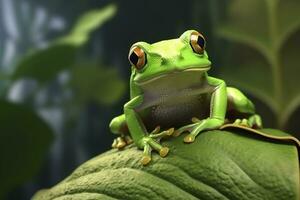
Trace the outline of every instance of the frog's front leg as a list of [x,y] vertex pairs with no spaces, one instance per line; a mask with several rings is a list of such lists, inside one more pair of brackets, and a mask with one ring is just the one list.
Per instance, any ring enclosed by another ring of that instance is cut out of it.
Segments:
[[168,154],[169,150],[167,147],[163,147],[160,143],[160,139],[165,136],[169,136],[173,134],[174,129],[172,128],[166,131],[160,132],[160,128],[158,127],[153,131],[149,134],[146,129],[140,117],[136,111],[135,110],[138,106],[142,104],[143,100],[143,96],[140,95],[132,99],[126,104],[125,103],[124,110],[125,116],[128,128],[134,142],[137,146],[139,148],[144,150],[142,159],[141,161],[143,165],[144,165],[148,164],[151,160],[151,150],[155,150],[159,153],[161,157],[165,157]]
[[189,143],[193,142],[198,134],[202,131],[206,130],[215,129],[220,127],[224,124],[227,106],[227,100],[226,85],[224,81],[222,80],[211,77],[208,77],[207,80],[208,80],[208,84],[213,86],[216,88],[215,89],[212,94],[210,102],[210,115],[208,118],[201,120],[192,120],[195,122],[192,124],[190,124],[181,128],[177,130],[175,134],[179,134],[186,131],[191,132],[184,138],[184,142]]

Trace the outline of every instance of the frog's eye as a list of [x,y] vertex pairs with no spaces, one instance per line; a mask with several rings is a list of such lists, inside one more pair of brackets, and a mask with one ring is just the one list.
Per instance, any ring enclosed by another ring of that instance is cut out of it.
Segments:
[[131,64],[139,70],[143,68],[145,66],[146,62],[146,55],[144,51],[144,50],[137,46],[133,46],[135,47],[132,47],[129,53],[128,58]]
[[191,33],[190,40],[190,44],[194,52],[199,54],[203,54],[204,50],[205,50],[206,42],[204,36],[198,32],[195,31]]

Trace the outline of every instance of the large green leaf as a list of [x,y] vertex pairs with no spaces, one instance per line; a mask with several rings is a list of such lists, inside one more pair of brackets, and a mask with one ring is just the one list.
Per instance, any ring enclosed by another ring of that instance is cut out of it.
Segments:
[[255,0],[251,1],[245,0],[232,0],[228,8],[228,17],[227,21],[222,24],[217,30],[219,35],[228,39],[242,43],[254,48],[262,54],[267,57],[269,57],[269,50],[271,42],[268,33],[268,28],[266,25],[268,22],[267,16],[267,12],[265,1],[261,0]]
[[32,111],[20,105],[16,105],[2,100],[0,102],[0,159],[1,157],[0,166],[0,175],[1,179],[0,186],[0,199],[2,199],[5,194],[15,187],[27,181],[37,173],[42,163],[46,153],[52,140],[52,132],[48,125]]
[[[174,138],[163,144],[170,148],[170,154],[165,158],[161,158],[154,152],[153,161],[147,166],[140,166],[141,151],[132,146],[122,151],[112,150],[96,157],[85,163],[75,170],[69,177],[50,189],[42,190],[34,196],[32,200],[64,200],[71,199],[76,200],[99,199],[137,199],[141,200],[150,199],[185,199],[226,200],[230,199],[257,200],[295,200],[299,199],[299,163],[297,149],[295,145],[265,139],[258,136],[254,136],[243,130],[225,131],[215,130],[201,133],[193,144],[183,144],[183,137]],[[276,130],[266,129],[264,131],[278,136],[286,134]]]
[[282,69],[281,68],[283,86],[284,88],[283,95],[284,93],[285,104],[283,107],[281,119],[283,124],[286,124],[293,113],[299,108],[300,102],[300,87],[298,87],[299,83],[300,65],[299,61],[299,57],[300,35],[300,30],[294,34],[289,38],[283,46],[280,57],[281,57]]
[[[255,55],[247,56],[241,66],[240,58],[243,53],[243,49],[236,53],[228,65],[235,66],[231,69],[231,75],[242,70],[240,68],[244,69],[248,66],[249,73],[240,74],[235,77],[231,76],[231,82],[235,83],[238,87],[242,87],[259,98],[272,108],[277,117],[278,125],[282,127],[286,125],[288,119],[295,110],[300,104],[299,98],[300,88],[295,86],[298,81],[299,66],[297,50],[300,44],[299,36],[300,22],[300,1],[289,0],[285,1],[281,0],[233,0],[230,4],[228,12],[228,19],[222,24],[218,30],[220,36],[241,44],[257,52],[261,56]],[[257,82],[258,77],[264,78],[263,82]],[[222,71],[228,76],[228,69]],[[255,69],[256,73],[252,73]]]
[[125,87],[126,83],[121,79],[116,69],[112,68],[104,67],[97,66],[96,64],[91,64],[75,67],[71,71],[71,84],[75,90],[78,100],[85,102],[88,101],[93,101],[102,104],[111,104],[115,102],[121,98],[125,91]]
[[76,55],[78,48],[85,44],[88,40],[91,32],[98,28],[105,22],[113,17],[116,11],[116,6],[113,4],[104,8],[87,12],[79,19],[77,23],[69,34],[58,39],[52,42],[47,48],[33,51],[26,56],[19,62],[13,75],[13,79],[17,79],[27,77],[33,78],[43,83],[48,81],[52,79],[60,72],[64,69],[68,68],[72,66],[76,60]]
[[300,16],[299,12],[300,8],[300,5],[299,1],[295,0],[280,0],[278,6],[277,5],[278,19],[278,24],[279,28],[280,38],[278,45],[278,46],[282,47],[289,37],[298,30],[299,30],[300,26]]

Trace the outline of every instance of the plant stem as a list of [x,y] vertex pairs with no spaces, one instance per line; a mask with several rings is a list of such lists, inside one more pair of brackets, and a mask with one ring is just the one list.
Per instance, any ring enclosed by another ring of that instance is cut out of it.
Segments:
[[271,54],[270,60],[270,64],[272,67],[273,83],[274,93],[277,104],[277,108],[278,108],[276,112],[277,123],[278,127],[282,128],[283,126],[282,122],[281,121],[280,114],[282,110],[283,95],[282,91],[282,74],[279,56],[280,56],[279,51],[279,47],[278,49],[277,44],[279,40],[278,34],[277,19],[277,9],[278,1],[276,0],[266,0],[267,4],[269,21],[269,25],[270,47],[270,56]]

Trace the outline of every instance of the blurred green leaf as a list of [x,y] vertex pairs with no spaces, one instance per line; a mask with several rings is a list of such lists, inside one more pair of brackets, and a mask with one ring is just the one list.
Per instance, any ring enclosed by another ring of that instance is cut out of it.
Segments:
[[58,43],[67,43],[72,44],[76,46],[80,46],[84,44],[88,41],[90,34],[90,33],[94,31],[103,25],[103,24],[114,16],[116,12],[117,7],[113,4],[111,4],[101,9],[89,11],[82,16],[80,18],[75,25],[69,35],[66,36],[59,39],[58,38]]
[[232,41],[238,41],[238,42],[249,46],[255,49],[260,52],[260,53],[266,57],[269,57],[269,48],[267,43],[267,39],[261,38],[262,39],[257,39],[259,38],[258,34],[257,36],[248,34],[247,30],[239,29],[233,26],[227,24],[222,26],[218,29],[218,35]]
[[228,11],[228,21],[222,24],[218,29],[218,35],[225,38],[230,40],[239,42],[249,46],[255,49],[268,58],[269,56],[270,41],[268,33],[268,27],[266,27],[267,22],[267,18],[266,7],[265,2],[261,0],[255,0],[251,1],[245,0],[233,0],[229,6]]
[[25,107],[0,100],[0,158],[1,156],[0,173],[1,180],[0,185],[0,198],[15,187],[27,181],[37,173],[42,163],[53,137],[51,130],[45,122],[33,112]]
[[78,48],[85,44],[88,40],[91,32],[98,28],[105,22],[113,17],[116,11],[116,6],[113,4],[109,5],[104,8],[87,12],[80,18],[69,35],[64,36],[52,42],[47,48],[39,50],[35,50],[21,60],[17,66],[15,71],[12,77],[15,79],[26,77],[34,78],[35,79],[42,83],[46,82],[52,79],[62,70],[70,67],[75,64],[76,59],[76,55]]
[[[290,37],[282,47],[280,54],[281,70],[280,72],[282,77],[284,101],[285,104],[282,107],[282,115],[280,118],[283,124],[287,123],[290,117],[300,105],[300,93],[299,80],[300,68],[299,57],[300,35],[300,30]],[[300,13],[299,16],[300,18]]]
[[280,0],[278,6],[277,5],[278,11],[278,22],[280,37],[280,42],[278,45],[279,47],[284,45],[284,42],[293,34],[298,30],[299,30],[300,24],[300,15],[299,13],[300,9],[300,5],[299,1],[295,0]]
[[[10,76],[2,72],[0,72],[0,81],[5,80],[9,80],[10,78]],[[1,67],[0,66],[0,68],[1,68]]]
[[93,101],[102,104],[111,104],[119,100],[124,93],[126,82],[122,81],[118,74],[116,69],[105,67],[100,67],[91,63],[90,65],[87,65],[75,67],[71,70],[71,77],[72,75],[71,84],[75,88],[76,95],[80,101]]
[[54,44],[45,49],[38,50],[31,54],[23,58],[17,66],[16,70],[13,75],[13,79],[17,79],[27,77],[33,78],[39,82],[44,83],[52,79],[62,70],[69,67],[74,64],[76,55],[77,47],[69,44],[59,43]]
[[81,41],[86,42],[90,33],[100,27],[109,19],[110,19],[115,15],[116,11],[116,6],[113,4],[110,5],[102,9],[94,10],[89,12],[85,14],[80,18],[71,32],[71,36],[73,39],[78,38],[77,42],[78,41]]
[[230,65],[235,67],[230,68],[231,72],[225,69],[222,72],[225,76],[231,79],[231,82],[244,89],[256,96],[272,108],[277,117],[279,126],[284,127],[289,117],[300,104],[299,98],[300,88],[296,87],[299,73],[298,48],[300,44],[300,40],[293,39],[296,33],[298,39],[300,32],[296,31],[300,29],[300,1],[286,0],[288,1],[278,0],[254,0],[250,1],[244,0],[233,0],[229,7],[228,14],[228,18],[218,30],[218,34],[222,37],[241,44],[253,50],[256,54],[241,56],[242,52],[240,49],[233,57]]
[[[278,107],[277,102],[273,99],[274,93],[272,86],[272,78],[270,75],[270,69],[266,68],[267,63],[252,51],[246,51],[244,48],[243,51],[248,53],[242,55],[240,54],[238,59],[232,62],[234,64],[226,66],[220,68],[221,77],[225,80],[229,86],[239,86],[242,90],[246,91],[252,95],[258,97],[261,101],[269,106],[273,112],[276,112]],[[238,54],[241,49],[237,49],[237,50],[233,52],[232,57],[229,58],[233,60],[237,57],[233,55]]]

